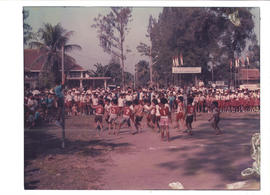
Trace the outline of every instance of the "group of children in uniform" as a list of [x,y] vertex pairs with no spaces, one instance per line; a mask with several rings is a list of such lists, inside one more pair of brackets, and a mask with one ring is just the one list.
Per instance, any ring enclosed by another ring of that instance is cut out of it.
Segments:
[[[252,90],[254,91],[240,89],[234,90],[224,90],[204,87],[179,88],[157,89],[148,88],[135,90],[130,88],[124,90],[120,88],[112,90],[108,89],[85,90],[75,89],[66,90],[64,95],[65,99],[65,107],[66,114],[70,116],[95,114],[95,118],[96,126],[102,134],[106,122],[109,130],[109,134],[119,134],[121,128],[126,124],[130,129],[133,125],[136,130],[133,134],[140,133],[142,128],[141,121],[146,118],[146,124],[155,131],[160,133],[162,138],[169,138],[169,124],[176,123],[176,128],[180,127],[185,128],[187,133],[192,135],[192,123],[196,118],[196,112],[209,112],[213,113],[213,117],[211,117],[212,125],[217,134],[221,134],[218,126],[219,120],[219,112],[255,112],[260,110],[260,90]],[[43,108],[44,115],[43,120],[53,121],[55,109],[55,98],[53,93],[42,93],[41,97],[36,102],[34,98],[26,96],[26,107],[32,108],[36,104],[35,108]],[[27,114],[26,118],[31,119],[31,110],[25,108]]]
[[[136,99],[132,101],[124,101],[123,106],[119,106],[119,103],[117,98],[111,100],[107,99],[103,100],[101,96],[98,101],[98,105],[94,106],[95,112],[95,120],[97,132],[100,136],[104,134],[104,120],[107,124],[108,128],[108,134],[119,135],[121,129],[125,123],[129,129],[130,127],[130,133],[134,135],[142,132],[142,126],[141,122],[145,116],[147,122],[146,124],[156,132],[160,133],[161,139],[170,141],[169,124],[173,122],[173,115],[167,98],[161,97],[158,102],[156,98],[151,101],[147,100],[142,100]],[[184,133],[185,132],[192,136],[192,124],[196,119],[196,107],[193,102],[193,97],[188,97],[186,106],[184,103],[184,98],[182,97],[178,97],[177,104],[177,108],[175,118],[176,128],[180,128],[185,129]],[[213,116],[208,120],[212,122],[212,127],[216,130],[216,134],[220,134],[221,132],[218,126],[220,120],[219,116],[220,112],[218,102],[214,101],[212,105]],[[136,129],[133,133],[131,126],[132,123]]]

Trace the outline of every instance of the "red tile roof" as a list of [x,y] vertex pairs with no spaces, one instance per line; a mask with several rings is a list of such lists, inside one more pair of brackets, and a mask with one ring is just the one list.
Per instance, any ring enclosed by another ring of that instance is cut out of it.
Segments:
[[259,80],[260,78],[260,74],[259,69],[241,69],[239,75],[239,79],[242,80]]
[[38,51],[40,50],[34,49],[25,49],[24,52],[24,67],[25,71],[36,70],[41,70],[42,66],[43,62],[44,64],[44,59],[42,60],[40,60],[35,63],[34,63],[37,59],[42,53]]
[[[40,71],[44,62],[45,62],[45,59],[36,60],[41,56],[42,56],[42,52],[41,52],[37,49],[25,49],[24,52],[24,70],[27,71]],[[77,64],[75,64],[71,67],[67,67],[71,70],[69,71],[83,71],[84,69],[84,68]]]

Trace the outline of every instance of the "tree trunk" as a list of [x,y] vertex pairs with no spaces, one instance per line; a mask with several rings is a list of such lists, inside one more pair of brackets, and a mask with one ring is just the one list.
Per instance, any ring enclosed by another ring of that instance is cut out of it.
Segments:
[[125,84],[124,71],[124,53],[123,49],[124,50],[123,46],[124,38],[124,32],[122,20],[121,19],[121,23],[120,38],[120,43],[121,55],[120,53],[121,57],[121,64],[122,70],[121,74],[122,80],[122,87],[125,88]]
[[152,87],[153,83],[153,81],[152,76],[153,78],[152,73],[152,64],[153,66],[152,59],[152,46],[150,46],[150,87]]

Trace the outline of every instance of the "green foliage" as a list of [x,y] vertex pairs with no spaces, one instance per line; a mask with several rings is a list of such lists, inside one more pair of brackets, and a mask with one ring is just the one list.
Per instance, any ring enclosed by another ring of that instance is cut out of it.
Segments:
[[136,66],[136,72],[137,76],[136,81],[136,86],[138,86],[143,87],[148,86],[150,79],[150,74],[149,63],[143,60],[141,60]]
[[[65,72],[69,71],[75,64],[75,59],[65,53],[70,52],[75,49],[81,50],[81,46],[74,44],[68,44],[69,38],[73,35],[74,31],[68,31],[63,28],[60,23],[54,26],[46,22],[43,27],[39,29],[38,33],[40,41],[32,41],[30,44],[31,47],[40,49],[41,54],[34,63],[44,59],[44,63],[42,67],[42,71],[44,72],[43,77],[50,74],[46,73],[53,73],[54,77],[47,77],[53,80],[49,82],[57,83],[57,81],[61,80],[61,72],[59,71],[61,68],[62,54],[61,50],[63,45],[64,49],[64,56]],[[47,79],[40,79],[45,81]]]
[[[94,65],[95,69],[89,70],[90,75],[94,77],[111,77],[111,78],[108,83],[109,84],[121,85],[122,77],[121,72],[121,68],[119,63],[112,61],[107,65],[104,65],[104,66],[100,63],[98,63]],[[134,77],[131,73],[127,72],[124,72],[124,74],[127,85],[131,86],[133,82],[134,78]]]
[[39,81],[40,85],[39,83],[40,86],[38,87],[43,88],[47,88],[49,89],[55,86],[54,79],[54,74],[51,72],[42,72],[40,76],[39,77]]
[[[240,56],[242,51],[245,49],[247,41],[251,40],[254,35],[254,25],[250,11],[248,8],[178,8],[173,7],[169,8],[164,8],[162,13],[159,16],[158,21],[153,23],[153,27],[150,35],[153,49],[158,53],[157,63],[153,66],[154,70],[157,74],[159,83],[163,83],[169,84],[173,82],[173,76],[171,72],[172,62],[173,56],[178,56],[182,53],[184,61],[184,66],[192,67],[195,66],[202,66],[202,71],[201,78],[205,81],[211,80],[211,69],[209,66],[210,61],[213,65],[215,78],[224,80],[230,79],[229,66],[229,62]],[[229,14],[235,13],[236,10],[238,12],[237,19],[241,20],[238,26],[231,22]],[[182,75],[182,77],[186,82],[190,82],[192,77],[190,76]]]
[[131,14],[132,11],[131,8],[123,7],[111,7],[111,12],[108,14],[104,16],[100,14],[95,18],[94,19],[95,24],[91,26],[97,29],[98,36],[100,43],[100,45],[106,53],[112,54],[114,56],[118,57],[121,61],[122,83],[123,87],[125,85],[124,66],[124,62],[126,58],[125,54],[131,50],[126,49],[126,51],[124,45],[126,34],[127,34],[129,30],[128,28],[128,24],[131,20],[132,15]]
[[33,37],[32,27],[27,23],[26,22],[26,21],[29,16],[29,11],[25,10],[23,10],[23,29],[24,41],[24,45],[27,45],[30,39],[34,38]]

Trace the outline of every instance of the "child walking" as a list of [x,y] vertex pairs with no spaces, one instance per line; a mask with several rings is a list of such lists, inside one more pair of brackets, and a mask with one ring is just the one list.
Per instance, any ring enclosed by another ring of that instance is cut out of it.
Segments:
[[161,100],[161,104],[159,109],[160,115],[160,121],[161,133],[161,137],[162,141],[164,138],[164,134],[166,133],[167,139],[168,142],[169,140],[169,107],[165,106],[166,102],[167,104],[167,99],[163,98]]
[[184,108],[183,98],[184,97],[180,96],[178,98],[178,103],[176,117],[176,126],[175,128],[179,129],[180,127],[179,123],[181,123],[183,129],[185,126],[184,121],[184,117],[185,113]]
[[130,126],[131,128],[130,120],[131,114],[132,116],[131,102],[126,102],[126,103],[123,109],[123,116],[121,122],[120,122],[117,134],[118,135],[123,124],[124,125],[126,122],[129,128]]
[[221,133],[221,131],[218,125],[218,124],[220,120],[220,111],[218,107],[218,103],[219,102],[215,101],[212,103],[213,107],[213,113],[212,117],[207,121],[211,122],[209,121],[213,120],[211,124],[211,125],[214,129],[216,131],[216,135],[222,134]]
[[192,104],[193,102],[193,98],[191,97],[190,96],[187,100],[187,106],[185,114],[186,118],[186,122],[187,130],[188,134],[190,135],[194,134],[192,132],[192,124],[193,120],[196,121],[196,115],[195,108]]
[[112,130],[113,130],[113,134],[116,134],[116,122],[118,117],[119,109],[117,105],[117,99],[113,99],[112,102],[112,104],[110,108],[109,118],[108,123],[109,121],[109,133],[110,135]]
[[140,103],[138,99],[135,99],[134,102],[135,105],[134,108],[135,124],[136,132],[132,133],[134,134],[142,132],[141,131],[141,122],[143,118],[143,107],[141,103]]
[[97,133],[100,137],[102,135],[103,127],[103,117],[104,111],[103,102],[104,101],[100,100],[99,99],[98,104],[95,108],[95,120],[97,132]]

